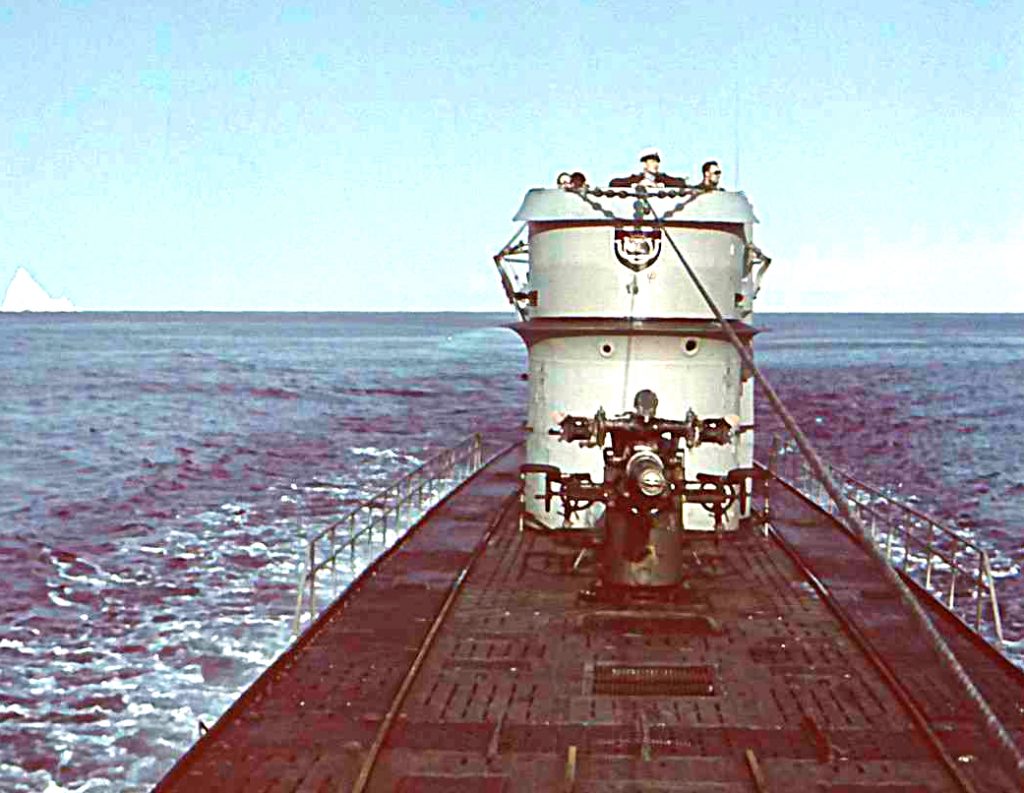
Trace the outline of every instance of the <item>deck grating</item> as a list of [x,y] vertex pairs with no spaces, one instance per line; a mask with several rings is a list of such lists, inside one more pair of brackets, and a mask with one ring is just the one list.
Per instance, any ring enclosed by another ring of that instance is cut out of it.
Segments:
[[594,666],[592,689],[593,695],[682,697],[701,696],[713,696],[715,692],[715,676],[713,667],[705,665],[626,665],[601,663]]

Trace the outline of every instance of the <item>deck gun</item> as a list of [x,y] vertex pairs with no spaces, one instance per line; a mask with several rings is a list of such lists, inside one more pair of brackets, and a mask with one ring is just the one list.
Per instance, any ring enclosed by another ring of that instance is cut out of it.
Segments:
[[746,483],[751,476],[750,469],[734,469],[724,476],[700,473],[692,481],[686,478],[685,451],[706,443],[723,445],[731,443],[734,427],[725,417],[700,419],[691,409],[681,421],[656,417],[658,396],[646,388],[635,395],[634,410],[609,419],[602,408],[591,418],[568,415],[548,433],[584,446],[603,447],[604,481],[595,483],[588,473],[563,473],[557,466],[532,464],[522,466],[521,474],[538,474],[544,476],[544,491],[536,497],[544,500],[546,511],[557,498],[566,526],[574,514],[599,503],[604,505],[600,584],[604,587],[672,588],[683,581],[682,548],[683,510],[684,503],[699,504],[713,515],[716,533],[721,532],[726,511],[739,499],[743,510],[747,496]]

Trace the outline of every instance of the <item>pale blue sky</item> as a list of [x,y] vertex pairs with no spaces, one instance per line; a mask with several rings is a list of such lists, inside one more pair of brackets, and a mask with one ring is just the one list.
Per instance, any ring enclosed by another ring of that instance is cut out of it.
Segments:
[[25,2],[0,7],[0,291],[21,264],[49,291],[88,309],[373,310],[502,309],[505,305],[490,258],[516,228],[511,219],[527,187],[552,184],[558,171],[581,169],[595,184],[634,170],[637,150],[649,144],[661,147],[665,171],[694,176],[706,158],[718,158],[732,187],[738,141],[740,180],[761,220],[757,239],[775,261],[758,304],[759,310],[1024,310],[1024,2],[675,3],[668,6],[590,2],[488,5],[444,3],[95,2]]

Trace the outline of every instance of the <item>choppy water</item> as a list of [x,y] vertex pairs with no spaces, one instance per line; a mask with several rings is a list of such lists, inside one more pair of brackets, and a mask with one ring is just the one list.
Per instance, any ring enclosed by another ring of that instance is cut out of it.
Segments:
[[[288,642],[300,539],[357,499],[475,429],[505,441],[524,419],[526,352],[501,315],[187,315],[103,314],[56,316],[0,315],[3,412],[0,427],[0,790],[139,790],[149,788],[197,736],[199,719],[209,724]],[[911,497],[945,520],[974,533],[1010,571],[1022,562],[1024,351],[1022,316],[775,315],[763,317],[757,348],[761,364],[804,427],[833,461]],[[1000,580],[1008,634],[1024,634],[1024,590],[1017,574]],[[314,480],[341,483],[337,491],[310,490]],[[765,437],[774,425],[761,405]]]

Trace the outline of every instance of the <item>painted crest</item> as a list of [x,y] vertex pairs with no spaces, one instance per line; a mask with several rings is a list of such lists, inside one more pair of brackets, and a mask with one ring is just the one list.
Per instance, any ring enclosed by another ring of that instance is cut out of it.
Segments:
[[636,272],[642,271],[654,264],[660,254],[662,245],[662,235],[660,229],[637,227],[630,228],[616,228],[614,232],[614,248],[616,256],[619,262]]

